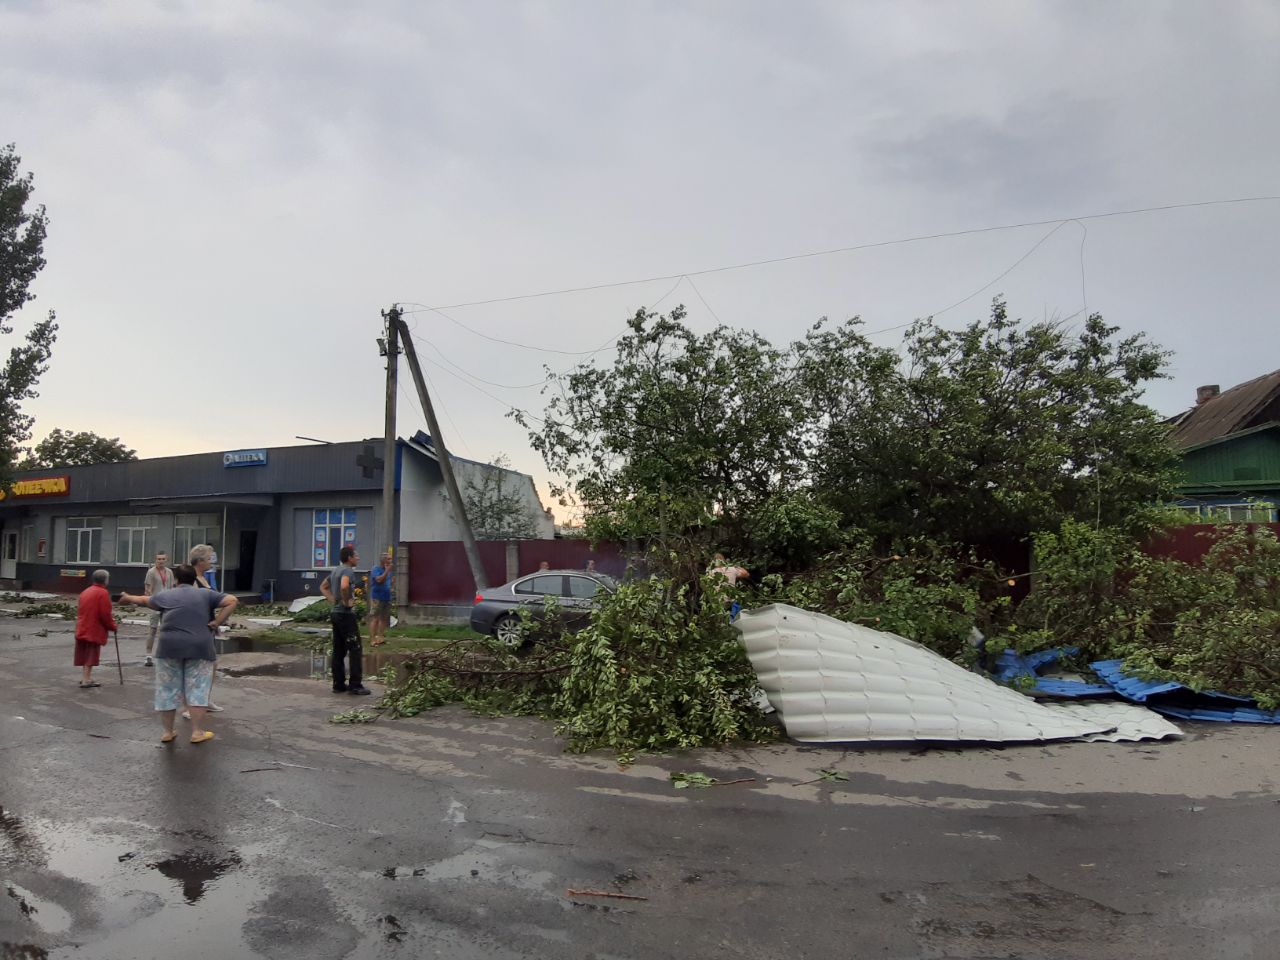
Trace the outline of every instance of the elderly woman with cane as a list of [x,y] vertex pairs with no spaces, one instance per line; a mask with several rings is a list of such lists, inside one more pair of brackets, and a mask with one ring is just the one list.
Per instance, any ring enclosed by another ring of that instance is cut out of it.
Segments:
[[99,682],[92,679],[91,668],[99,664],[101,648],[107,643],[109,633],[118,629],[118,625],[113,616],[110,596],[108,592],[109,572],[103,569],[93,571],[91,585],[79,595],[75,634],[75,650],[74,665],[84,668],[79,686],[83,689],[102,686]]
[[160,713],[164,729],[161,741],[167,744],[175,739],[175,714],[184,698],[192,721],[191,742],[197,744],[213,739],[215,734],[203,728],[216,657],[213,644],[213,631],[225,623],[237,604],[235,596],[195,587],[197,572],[191,565],[181,565],[174,570],[177,586],[149,597],[121,594],[121,602],[145,606],[163,613],[157,637],[155,688],[155,710]]

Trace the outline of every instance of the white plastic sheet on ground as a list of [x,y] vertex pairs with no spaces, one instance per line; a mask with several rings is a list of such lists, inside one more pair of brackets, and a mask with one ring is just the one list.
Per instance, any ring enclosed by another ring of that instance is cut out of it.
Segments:
[[1004,742],[1062,740],[1114,732],[1116,723],[1091,719],[1045,707],[1011,689],[962,668],[911,640],[789,606],[777,604],[742,612],[735,622],[761,685],[792,739],[807,742],[930,740]]

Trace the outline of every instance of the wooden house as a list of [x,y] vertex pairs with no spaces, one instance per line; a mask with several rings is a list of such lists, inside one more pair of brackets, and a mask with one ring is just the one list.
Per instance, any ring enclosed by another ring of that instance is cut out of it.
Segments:
[[1262,522],[1275,521],[1280,500],[1280,369],[1221,392],[1216,384],[1198,388],[1196,406],[1170,419],[1172,442],[1182,455],[1183,479],[1178,489],[1178,506],[1203,518]]

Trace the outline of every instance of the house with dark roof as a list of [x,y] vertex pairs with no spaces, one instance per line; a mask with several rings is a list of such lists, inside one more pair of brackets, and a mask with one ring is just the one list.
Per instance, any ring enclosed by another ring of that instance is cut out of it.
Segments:
[[1183,480],[1178,488],[1178,506],[1203,518],[1262,522],[1275,521],[1280,500],[1280,369],[1223,391],[1216,385],[1198,387],[1196,405],[1166,422],[1171,426],[1171,441],[1182,457]]
[[[7,489],[0,489],[0,588],[79,592],[95,568],[109,570],[112,587],[141,593],[144,576],[157,551],[167,551],[174,560],[185,559],[192,546],[203,542],[216,548],[219,582],[227,589],[288,599],[315,593],[324,574],[338,563],[342,546],[356,547],[365,570],[385,547],[379,540],[386,509],[391,509],[393,545],[458,540],[461,534],[446,500],[438,453],[430,437],[422,433],[396,443],[392,503],[383,504],[383,439],[294,446],[229,450],[114,463],[59,467],[19,472]],[[553,538],[554,528],[529,475],[449,455],[462,488],[495,477],[508,497],[526,507],[539,538]]]

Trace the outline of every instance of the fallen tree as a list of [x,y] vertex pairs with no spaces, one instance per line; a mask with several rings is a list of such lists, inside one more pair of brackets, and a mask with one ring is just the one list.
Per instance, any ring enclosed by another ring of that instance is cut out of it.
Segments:
[[573,750],[610,749],[625,758],[641,751],[653,752],[723,744],[737,740],[768,741],[777,733],[755,704],[757,680],[728,618],[726,583],[711,576],[690,584],[656,576],[624,583],[603,601],[587,628],[576,634],[540,634],[530,617],[526,622],[531,638],[525,651],[513,651],[490,639],[464,640],[412,658],[407,679],[390,690],[382,703],[392,716],[409,716],[446,703],[460,703],[480,713],[531,714],[551,720]]

